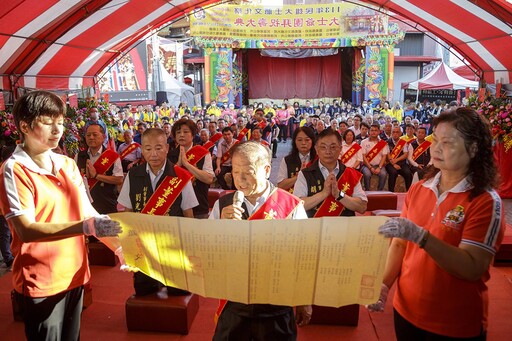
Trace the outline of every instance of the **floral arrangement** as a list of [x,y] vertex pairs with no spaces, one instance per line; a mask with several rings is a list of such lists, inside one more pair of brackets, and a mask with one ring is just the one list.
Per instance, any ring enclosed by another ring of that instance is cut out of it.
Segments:
[[10,112],[4,111],[0,111],[0,147],[4,145],[11,145],[17,142],[20,138],[15,125],[14,121],[13,116]]
[[109,104],[106,102],[97,102],[95,98],[87,98],[78,102],[78,108],[74,108],[68,107],[64,124],[65,129],[63,136],[65,151],[68,156],[72,157],[80,151],[85,150],[87,147],[85,143],[85,127],[86,123],[90,118],[89,109],[93,107],[97,107],[99,112],[99,117],[105,124],[107,128],[109,137],[112,140],[116,140],[120,130],[119,129],[120,125],[117,116],[112,115],[110,111]]
[[[74,157],[80,151],[86,149],[85,138],[85,127],[86,121],[90,119],[89,112],[89,108],[96,107],[99,109],[99,117],[105,124],[107,128],[109,136],[112,140],[116,139],[119,133],[119,122],[116,116],[111,114],[108,103],[104,102],[98,102],[93,98],[88,98],[78,102],[78,108],[72,108],[68,106],[64,123],[64,130],[63,137],[64,151],[67,156]],[[0,146],[13,144],[17,142],[20,138],[15,125],[12,113],[5,111],[0,111]]]
[[505,98],[497,98],[489,97],[483,102],[479,102],[474,98],[469,98],[469,105],[474,108],[487,119],[490,125],[492,135],[494,139],[504,143],[505,149],[508,152],[511,147],[512,149],[512,103]]

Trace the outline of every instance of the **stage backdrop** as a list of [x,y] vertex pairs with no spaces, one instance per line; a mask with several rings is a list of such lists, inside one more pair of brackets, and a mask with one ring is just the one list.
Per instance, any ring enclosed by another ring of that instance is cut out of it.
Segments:
[[249,98],[270,98],[274,99],[295,98],[318,98],[329,97],[333,98],[342,96],[342,79],[343,75],[342,66],[342,54],[321,57],[299,58],[294,59],[265,57],[261,56],[259,50],[249,50],[248,66],[249,90]]

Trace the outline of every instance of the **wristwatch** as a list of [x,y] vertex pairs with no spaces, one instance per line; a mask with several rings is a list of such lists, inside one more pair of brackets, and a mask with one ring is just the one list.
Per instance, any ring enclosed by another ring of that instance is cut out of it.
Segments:
[[336,199],[336,201],[339,201],[345,197],[345,193],[342,191],[340,191],[339,195]]

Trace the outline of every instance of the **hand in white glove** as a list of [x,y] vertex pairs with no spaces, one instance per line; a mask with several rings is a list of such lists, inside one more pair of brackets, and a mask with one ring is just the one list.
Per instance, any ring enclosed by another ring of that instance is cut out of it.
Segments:
[[110,219],[109,215],[99,215],[99,216],[88,218],[83,221],[83,228],[84,234],[88,236],[101,237],[114,237],[121,233],[122,229],[119,222]]
[[405,218],[389,218],[383,225],[379,227],[379,233],[383,234],[387,238],[396,237],[403,239],[419,244],[428,231],[420,227],[410,220]]
[[382,283],[380,296],[377,302],[366,306],[367,309],[371,312],[383,312],[385,307],[389,290],[389,288],[383,283]]

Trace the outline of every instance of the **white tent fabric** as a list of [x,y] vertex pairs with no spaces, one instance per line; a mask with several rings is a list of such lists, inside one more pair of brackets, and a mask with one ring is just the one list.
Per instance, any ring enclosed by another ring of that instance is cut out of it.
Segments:
[[444,63],[439,63],[428,75],[418,80],[409,83],[402,88],[420,90],[445,89],[462,90],[464,89],[469,88],[475,89],[479,87],[479,82],[469,80],[458,75]]
[[185,102],[191,109],[194,105],[194,88],[185,84],[180,82],[170,75],[161,64],[159,69],[160,69],[161,90],[166,92],[167,96],[168,104],[177,107],[181,102]]

